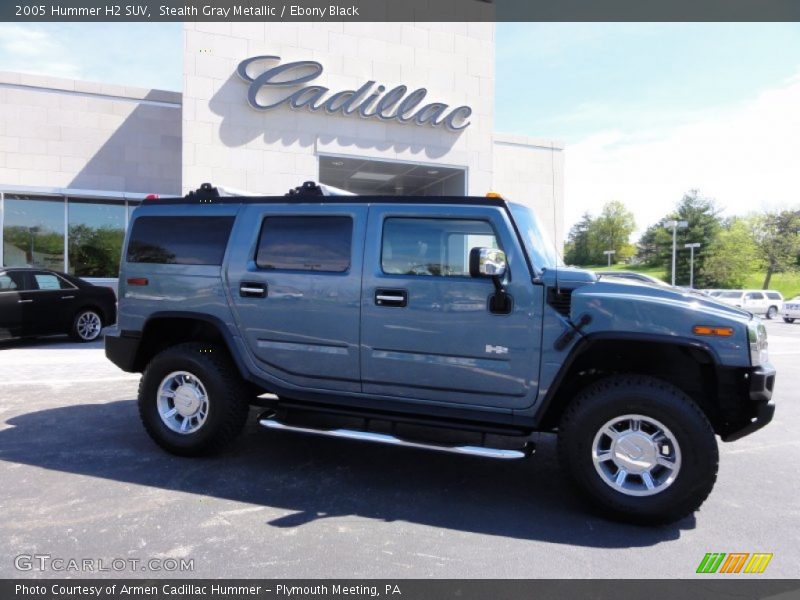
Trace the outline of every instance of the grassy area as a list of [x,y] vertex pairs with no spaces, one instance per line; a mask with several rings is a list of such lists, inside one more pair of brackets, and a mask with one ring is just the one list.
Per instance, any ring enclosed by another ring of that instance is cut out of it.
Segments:
[[[800,294],[800,273],[779,273],[772,276],[770,284],[770,288],[781,292],[786,300]],[[630,271],[646,274],[656,277],[668,282],[665,269],[658,267],[635,266],[623,264],[612,265],[611,270]],[[766,274],[762,271],[755,271],[748,274],[744,287],[750,289],[761,289]],[[597,265],[593,266],[588,266],[584,268],[598,271],[609,270],[606,265]]]

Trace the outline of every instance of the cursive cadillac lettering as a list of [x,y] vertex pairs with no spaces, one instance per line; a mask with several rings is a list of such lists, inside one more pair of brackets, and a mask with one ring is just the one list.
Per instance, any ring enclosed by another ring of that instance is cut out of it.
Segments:
[[329,88],[318,85],[308,85],[295,90],[275,101],[264,103],[257,98],[261,90],[279,91],[300,86],[317,78],[323,71],[322,65],[315,61],[299,61],[274,65],[256,75],[251,75],[250,67],[255,63],[280,62],[280,56],[256,56],[244,60],[238,65],[237,72],[240,78],[249,84],[247,99],[251,107],[258,110],[269,110],[285,105],[293,109],[307,109],[313,112],[322,111],[329,115],[340,114],[348,116],[355,115],[362,118],[439,127],[455,132],[462,131],[470,125],[468,120],[473,110],[468,106],[461,106],[451,109],[448,104],[436,102],[421,105],[427,94],[427,89],[419,88],[407,94],[407,86],[399,85],[387,91],[384,85],[375,86],[376,82],[369,80],[356,90],[343,90],[327,96]]

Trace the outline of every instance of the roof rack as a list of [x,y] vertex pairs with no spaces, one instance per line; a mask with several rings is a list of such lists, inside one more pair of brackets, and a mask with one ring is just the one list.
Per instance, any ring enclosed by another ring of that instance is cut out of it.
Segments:
[[184,197],[167,197],[153,198],[152,204],[159,205],[198,204],[287,203],[354,203],[367,202],[373,204],[408,203],[419,204],[435,204],[456,205],[463,204],[474,205],[505,206],[505,200],[495,196],[485,197],[463,196],[393,196],[359,195],[327,185],[306,181],[302,185],[289,190],[284,196],[268,195],[259,195],[222,186],[214,186],[210,183],[203,183],[197,190],[189,191]]

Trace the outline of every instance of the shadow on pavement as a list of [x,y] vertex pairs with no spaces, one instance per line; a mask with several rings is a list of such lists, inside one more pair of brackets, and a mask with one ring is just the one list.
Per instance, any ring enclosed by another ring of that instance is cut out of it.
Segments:
[[34,338],[20,338],[0,340],[0,352],[4,350],[41,348],[50,350],[54,349],[59,350],[69,350],[96,349],[103,348],[103,340],[101,336],[97,341],[89,342],[79,342],[73,341],[68,335],[58,335],[53,336]]
[[267,523],[272,527],[293,528],[322,518],[352,515],[387,521],[398,520],[461,531],[582,546],[618,548],[648,546],[680,537],[681,529],[695,528],[694,516],[667,527],[643,528],[610,522],[594,517],[576,498],[556,466],[552,437],[545,436],[538,456],[526,462],[506,462],[262,430],[252,418],[239,443],[224,456],[202,459],[179,458],[165,453],[153,444],[141,428],[134,400],[60,407],[16,416],[6,421],[10,427],[0,431],[0,459],[47,469],[279,508],[295,512]]

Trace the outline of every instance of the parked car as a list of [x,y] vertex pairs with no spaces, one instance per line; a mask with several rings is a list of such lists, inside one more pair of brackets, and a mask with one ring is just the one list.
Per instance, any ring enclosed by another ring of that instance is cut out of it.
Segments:
[[116,322],[116,298],[112,289],[93,285],[69,274],[44,269],[26,268],[0,268],[0,339],[68,333],[76,341],[87,342],[97,340],[103,327]]
[[766,327],[748,312],[666,286],[634,285],[562,265],[532,209],[497,197],[428,197],[326,196],[318,185],[309,182],[282,197],[222,197],[208,184],[184,197],[147,201],[133,211],[123,250],[119,285],[121,322],[106,333],[106,356],[125,371],[142,373],[138,398],[140,419],[153,441],[171,453],[188,456],[218,452],[239,436],[252,404],[264,406],[259,422],[264,428],[500,459],[530,457],[537,432],[557,432],[561,464],[581,492],[605,515],[644,523],[671,522],[695,511],[711,491],[719,468],[716,435],[733,442],[767,424],[773,416],[772,392],[776,374],[768,359]]
[[656,285],[670,287],[670,285],[662,280],[646,274],[628,271],[597,271],[597,276],[601,279],[619,279],[635,281],[644,283],[648,283]]
[[724,290],[715,296],[716,299],[727,304],[746,310],[752,313],[764,315],[769,319],[775,318],[783,311],[783,297],[780,292],[772,290]]
[[799,295],[784,303],[782,314],[783,320],[787,323],[794,323],[795,319],[800,319],[800,295]]

